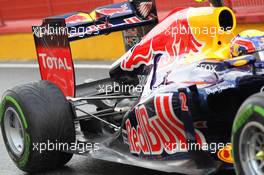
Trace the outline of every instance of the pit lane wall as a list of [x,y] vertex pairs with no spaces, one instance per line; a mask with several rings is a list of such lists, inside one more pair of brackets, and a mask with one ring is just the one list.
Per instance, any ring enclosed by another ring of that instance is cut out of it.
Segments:
[[[121,56],[125,53],[124,41],[123,37],[122,32],[117,32],[109,35],[101,36],[77,41],[71,43],[72,53],[74,59],[79,60],[115,60]],[[0,34],[0,61],[20,60],[24,61],[29,60],[36,60],[36,54],[33,36],[31,33],[17,33],[13,34]],[[264,31],[264,23],[257,24],[238,24],[237,28],[235,33],[239,33],[241,31],[248,29],[256,29]]]
[[[36,54],[33,37],[29,26],[41,23],[41,20],[34,21],[30,20],[22,20],[28,17],[17,9],[16,10],[20,16],[16,16],[13,9],[11,7],[7,8],[8,4],[2,4],[2,13],[0,8],[0,61],[21,60],[36,60]],[[115,60],[125,53],[124,39],[121,31],[108,35],[76,41],[71,43],[72,53],[74,59],[81,60]],[[251,6],[247,3],[245,4],[246,0],[225,0],[227,5],[234,9],[238,18],[238,24],[235,33],[248,29],[256,29],[264,31],[264,11],[263,13],[264,4],[257,4]],[[198,4],[191,0],[180,1],[176,0],[165,0],[167,1],[156,0],[158,10],[160,19],[172,9],[172,7],[184,7],[188,4],[195,6],[201,6],[206,4]],[[64,10],[67,8],[62,4],[55,4],[54,9]],[[106,4],[123,1],[125,0],[103,0],[102,2]],[[27,11],[31,14],[38,14],[28,10],[22,9],[24,13]],[[49,12],[50,13],[64,13],[63,11],[55,12]],[[13,14],[9,13],[6,9],[12,10]],[[103,4],[97,5],[93,3],[91,4],[95,6],[102,6]],[[95,7],[82,6],[87,9]],[[50,16],[43,12],[42,16]],[[21,0],[23,6],[25,9],[25,3]],[[71,5],[72,8],[78,8]],[[27,26],[26,30],[23,26]],[[100,2],[98,1],[92,0],[95,2]],[[257,2],[262,0],[255,0]],[[38,16],[34,16],[36,19]],[[72,9],[68,11],[73,11]]]
[[[36,3],[36,0],[26,0],[28,1],[20,0],[10,1],[4,0],[0,0],[0,61],[19,60],[36,60],[36,54],[33,37],[31,31],[31,26],[36,25],[36,26],[41,25],[42,21],[41,19],[48,16],[53,16],[75,11],[89,11],[101,6],[118,2],[115,0],[91,0],[87,1],[79,0],[58,0],[54,1],[40,0]],[[117,32],[112,34],[78,41],[71,43],[73,58],[80,59],[112,60],[121,56],[125,51],[123,38],[121,32]]]
[[[97,38],[91,38],[73,42],[71,44],[73,58],[80,60],[114,60],[122,55],[125,51],[123,37],[121,32],[117,32],[110,35],[95,37]],[[24,61],[31,60],[36,60],[37,57],[33,37],[31,33],[19,33],[17,34],[0,34],[0,60],[5,61],[13,60],[15,61],[20,60]]]

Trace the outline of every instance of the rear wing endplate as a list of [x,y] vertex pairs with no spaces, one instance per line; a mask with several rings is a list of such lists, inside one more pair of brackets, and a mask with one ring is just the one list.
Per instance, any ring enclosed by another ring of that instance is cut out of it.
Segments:
[[70,42],[82,39],[124,30],[142,26],[152,25],[158,23],[157,14],[154,0],[136,0],[128,2],[121,3],[100,7],[90,13],[80,12],[76,12],[59,16],[45,18],[41,26],[34,26],[32,27],[41,75],[42,80],[47,80],[52,82],[58,86],[63,92],[65,96],[71,97],[75,97],[75,74],[70,45]]

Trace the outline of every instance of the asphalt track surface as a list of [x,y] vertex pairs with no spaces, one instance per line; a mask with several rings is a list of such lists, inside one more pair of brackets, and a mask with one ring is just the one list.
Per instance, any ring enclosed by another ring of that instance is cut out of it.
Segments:
[[[166,175],[166,173],[125,165],[124,165],[97,160],[92,159],[88,157],[80,156],[75,155],[71,161],[64,167],[58,170],[52,172],[42,173],[38,175],[59,175],[63,174],[68,175],[136,175]],[[34,62],[20,63],[0,63],[0,95],[2,96],[4,91],[17,85],[19,85],[34,81],[40,80],[39,72]],[[76,69],[76,73],[77,83],[81,83],[85,81],[89,81],[92,79],[96,79],[105,78],[108,74],[108,66],[112,62],[77,62],[78,65]],[[0,137],[0,175],[25,175],[27,174],[17,169],[9,157],[7,153],[1,135]],[[233,172],[221,172],[216,175],[229,175],[234,174]]]

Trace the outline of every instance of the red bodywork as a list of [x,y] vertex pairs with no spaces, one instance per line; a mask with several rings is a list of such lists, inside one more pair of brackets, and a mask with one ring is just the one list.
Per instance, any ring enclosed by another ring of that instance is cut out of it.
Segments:
[[162,60],[161,64],[167,65],[176,59],[182,59],[187,54],[191,52],[198,53],[203,44],[196,40],[194,35],[190,32],[190,27],[188,22],[187,15],[188,9],[183,9],[185,10],[175,11],[154,28],[140,43],[136,45],[129,55],[123,61],[122,59],[121,68],[124,70],[132,71],[133,69],[138,67],[143,64],[148,64],[155,54],[161,54],[167,55],[160,60]]
[[52,82],[58,86],[64,93],[65,96],[73,97],[75,93],[75,89],[74,87],[75,85],[74,68],[72,60],[70,51],[69,49],[61,48],[48,48],[39,47],[38,49],[37,47],[38,56],[38,60],[40,68],[41,76],[42,80],[48,80]]
[[[47,80],[54,83],[61,89],[65,96],[74,97],[75,95],[75,75],[73,62],[69,43],[67,34],[63,30],[57,31],[57,35],[51,35],[49,29],[53,28],[45,23],[40,27],[33,28],[35,35],[34,39],[35,39],[38,61],[42,80]],[[65,26],[65,21],[53,21],[54,26]],[[49,23],[48,19],[46,22]]]

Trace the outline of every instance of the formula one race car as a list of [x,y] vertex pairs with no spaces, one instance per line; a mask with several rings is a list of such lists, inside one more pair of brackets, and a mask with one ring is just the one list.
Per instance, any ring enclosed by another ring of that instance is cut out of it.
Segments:
[[[221,0],[210,0],[211,7],[185,8],[176,8],[163,19],[158,20],[155,2],[147,0],[135,0],[98,8],[90,13],[78,12],[44,19],[42,26],[33,27],[35,42],[42,81],[12,88],[4,94],[1,105],[1,128],[6,147],[10,156],[19,169],[28,172],[39,172],[54,169],[67,163],[74,154],[88,155],[93,158],[168,172],[176,172],[186,174],[210,174],[222,169],[232,168],[234,162],[238,175],[264,174],[264,111],[263,94],[250,96],[263,90],[264,80],[264,32],[253,30],[244,31],[235,37],[236,18],[232,10],[224,6]],[[143,39],[112,65],[109,78],[79,85],[75,84],[75,75],[69,42],[81,39],[143,26],[154,26]]]

